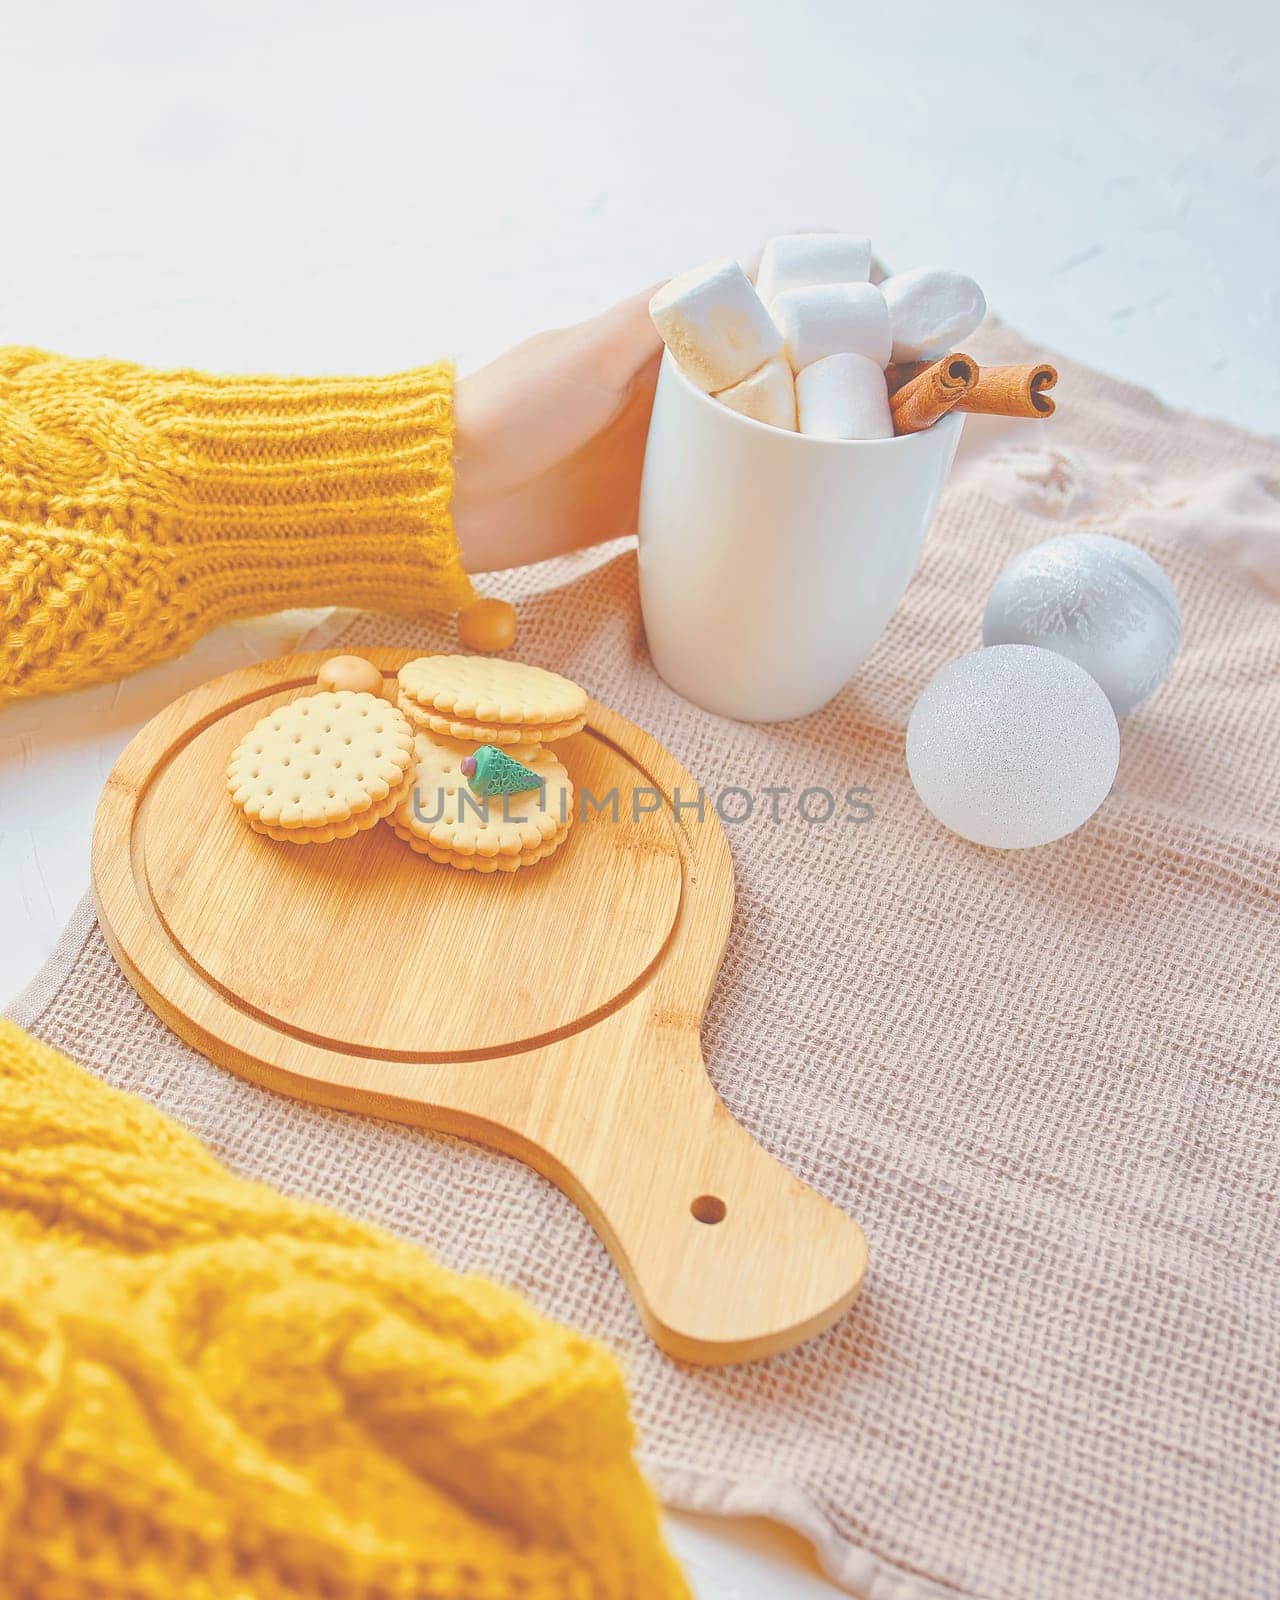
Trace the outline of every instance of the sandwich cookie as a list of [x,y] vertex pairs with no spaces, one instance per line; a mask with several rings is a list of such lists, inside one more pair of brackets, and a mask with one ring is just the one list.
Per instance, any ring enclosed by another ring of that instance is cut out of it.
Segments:
[[537,787],[514,792],[476,794],[468,780],[467,767],[475,775],[473,748],[469,743],[419,731],[414,742],[415,761],[410,791],[387,819],[396,835],[418,853],[461,870],[513,871],[547,857],[562,844],[573,821],[574,791],[569,775],[555,754],[542,743],[509,747],[509,754],[539,780]]
[[388,816],[410,793],[413,777],[413,731],[404,715],[372,693],[341,690],[304,694],[264,715],[237,744],[227,768],[228,789],[233,803],[255,831],[294,843],[324,843],[354,835]]
[[415,659],[399,671],[398,706],[417,730],[471,743],[504,746],[546,743],[578,733],[586,722],[587,696],[579,686],[555,673],[514,661],[442,654]]

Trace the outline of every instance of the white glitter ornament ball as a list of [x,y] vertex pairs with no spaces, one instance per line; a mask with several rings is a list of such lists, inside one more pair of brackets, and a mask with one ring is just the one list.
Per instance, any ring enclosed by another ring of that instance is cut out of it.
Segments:
[[1056,537],[1022,552],[1006,567],[991,591],[983,618],[983,642],[989,646],[1015,643],[1041,646],[1075,661],[1100,683],[1118,715],[1131,710],[1156,691],[1170,672],[1181,644],[1182,626],[1178,601],[1166,574],[1147,554],[1128,542],[1107,535],[1088,533]]
[[1108,795],[1118,767],[1119,727],[1107,697],[1092,676],[1061,655],[1027,645],[1002,645],[978,651],[947,664],[934,676],[915,706],[907,728],[906,757],[911,778],[925,806],[944,825],[974,843],[1008,849],[1041,845],[1071,833],[1089,818]]

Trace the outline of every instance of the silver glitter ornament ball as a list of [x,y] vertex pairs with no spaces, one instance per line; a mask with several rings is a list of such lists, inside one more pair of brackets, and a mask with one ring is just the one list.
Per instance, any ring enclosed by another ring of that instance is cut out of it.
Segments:
[[947,827],[974,843],[1008,849],[1042,845],[1074,831],[1090,817],[1110,792],[1119,760],[1119,728],[1107,697],[1093,677],[1064,657],[1034,646],[1005,645],[981,650],[947,664],[934,676],[914,708],[907,728],[906,755],[911,780],[928,810]]
[[989,646],[1010,644],[1037,645],[1078,663],[1101,685],[1118,716],[1134,708],[1156,691],[1170,672],[1182,641],[1182,622],[1177,597],[1164,571],[1144,552],[1126,541],[1103,534],[1085,533],[1052,538],[1021,553],[1005,569],[990,592],[983,619],[983,642]]

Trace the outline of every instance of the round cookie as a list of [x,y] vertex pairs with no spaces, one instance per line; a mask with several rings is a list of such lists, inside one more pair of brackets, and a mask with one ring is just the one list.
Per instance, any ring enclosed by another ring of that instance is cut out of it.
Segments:
[[376,695],[346,691],[323,691],[296,697],[263,716],[240,740],[227,767],[228,788],[233,802],[255,831],[295,843],[321,843],[348,836],[375,824],[412,794],[414,731],[400,712]]
[[587,695],[578,685],[555,673],[514,661],[445,655],[417,658],[400,669],[398,705],[418,727],[459,740],[499,744],[546,742],[578,732],[586,721]]
[[247,819],[254,831],[278,840],[299,844],[327,843],[351,837],[358,833],[372,828],[378,822],[387,818],[396,807],[412,795],[412,771],[405,775],[399,787],[390,794],[385,801],[340,823],[318,827],[278,827]]
[[529,863],[556,848],[573,820],[574,792],[568,773],[553,752],[542,744],[518,746],[518,759],[542,779],[541,789],[482,798],[473,794],[461,769],[462,760],[473,751],[469,744],[419,732],[414,745],[415,762],[411,792],[388,818],[398,835],[425,854],[456,864],[508,860],[512,866]]
[[425,711],[402,693],[397,698],[397,706],[418,731],[460,742],[499,745],[511,753],[510,747],[527,744],[546,743],[569,737],[581,731],[585,717],[563,724],[545,726],[489,724],[456,720],[449,715]]
[[569,827],[560,828],[552,838],[537,848],[514,855],[481,856],[464,854],[439,849],[399,826],[392,817],[388,821],[394,833],[413,850],[440,864],[447,865],[459,870],[473,870],[483,873],[497,871],[511,872],[537,863],[557,850],[567,834]]

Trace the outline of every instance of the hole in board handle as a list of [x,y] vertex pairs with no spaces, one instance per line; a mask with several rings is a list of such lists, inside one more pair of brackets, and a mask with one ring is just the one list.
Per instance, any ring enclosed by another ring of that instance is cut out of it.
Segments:
[[719,1223],[725,1218],[727,1210],[725,1203],[719,1196],[704,1193],[693,1200],[690,1207],[691,1213],[698,1222],[709,1225]]

